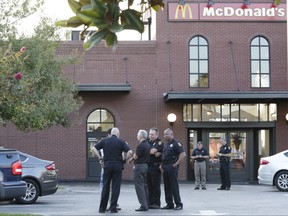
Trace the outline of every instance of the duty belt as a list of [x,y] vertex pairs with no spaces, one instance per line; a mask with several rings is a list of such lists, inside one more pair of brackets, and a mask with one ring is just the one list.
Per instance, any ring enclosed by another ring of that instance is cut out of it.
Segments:
[[195,160],[195,162],[204,162],[206,160],[200,160],[202,161]]
[[163,161],[163,164],[173,164],[175,162],[171,161]]
[[116,163],[120,162],[118,163],[122,162],[121,163],[124,161],[120,160],[111,160],[107,159],[109,160],[104,160],[104,162]]

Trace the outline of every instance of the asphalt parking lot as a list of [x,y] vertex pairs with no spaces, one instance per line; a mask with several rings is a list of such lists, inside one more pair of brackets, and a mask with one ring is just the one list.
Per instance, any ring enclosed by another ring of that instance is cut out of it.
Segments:
[[[288,210],[287,206],[288,200],[288,193],[279,191],[273,187],[260,185],[232,185],[231,191],[218,191],[219,184],[207,184],[207,190],[194,190],[194,184],[185,182],[180,183],[180,190],[182,201],[184,206],[183,210],[150,210],[146,212],[134,212],[139,206],[133,183],[123,183],[119,200],[119,204],[122,210],[115,214],[108,212],[104,214],[98,213],[100,194],[98,183],[70,183],[60,183],[58,191],[53,195],[40,197],[36,203],[31,205],[20,205],[13,202],[0,202],[0,213],[19,213],[36,214],[45,216],[68,215],[129,215],[220,215],[288,215]],[[162,183],[162,206],[165,206],[165,200],[163,187]]]

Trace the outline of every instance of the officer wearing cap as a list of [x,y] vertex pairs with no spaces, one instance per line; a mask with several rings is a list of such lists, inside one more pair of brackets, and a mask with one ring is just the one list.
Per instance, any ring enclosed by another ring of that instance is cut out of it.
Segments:
[[221,183],[221,187],[218,188],[218,190],[230,190],[231,185],[230,176],[230,163],[231,151],[231,147],[229,146],[228,145],[225,138],[221,138],[220,141],[222,145],[220,148],[219,152],[217,155],[219,156],[220,164],[220,171]]
[[160,201],[161,193],[161,172],[159,167],[162,161],[162,155],[161,155],[163,151],[164,145],[160,138],[159,137],[159,132],[157,128],[151,128],[149,132],[150,155],[149,159],[147,181],[149,193],[149,208],[152,209],[159,209],[161,205]]
[[202,190],[206,190],[206,159],[208,159],[209,158],[207,150],[203,148],[203,144],[202,141],[198,141],[197,146],[198,147],[194,149],[192,153],[191,158],[194,162],[195,181],[195,190],[199,190],[201,183],[201,186]]
[[[163,174],[164,185],[165,199],[167,206],[160,208],[164,210],[169,209],[179,210],[183,209],[183,204],[182,204],[180,196],[178,180],[177,181],[178,176],[179,166],[186,156],[186,154],[181,144],[175,139],[174,140],[173,131],[169,128],[164,131],[164,139],[168,142],[164,146],[162,157],[163,161],[160,167]],[[176,205],[174,208],[173,199]]]

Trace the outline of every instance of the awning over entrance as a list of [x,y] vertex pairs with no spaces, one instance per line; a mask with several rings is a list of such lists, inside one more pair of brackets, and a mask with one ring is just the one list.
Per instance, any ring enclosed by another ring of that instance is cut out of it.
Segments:
[[110,84],[78,84],[78,91],[81,92],[100,92],[98,91],[105,92],[130,92],[131,90],[131,85],[127,83],[112,83]]
[[256,92],[168,92],[164,94],[164,102],[179,101],[193,103],[275,103],[273,102],[288,100],[288,91],[270,92],[261,92]]

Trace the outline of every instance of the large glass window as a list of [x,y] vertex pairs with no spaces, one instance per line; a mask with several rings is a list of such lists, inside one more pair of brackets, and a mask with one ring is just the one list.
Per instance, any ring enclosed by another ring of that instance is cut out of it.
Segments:
[[114,118],[110,112],[104,109],[96,109],[90,114],[87,120],[87,132],[96,132],[94,131],[104,132],[108,130],[110,128],[114,127]]
[[189,63],[190,87],[208,87],[209,76],[208,75],[208,43],[207,41],[204,37],[198,36],[191,38],[189,45]]
[[183,121],[186,122],[233,122],[262,122],[277,121],[277,105],[275,104],[216,104],[183,104]]
[[258,36],[254,38],[251,42],[251,86],[254,87],[259,88],[263,88],[270,87],[270,50],[268,41],[263,37]]
[[228,133],[224,132],[213,132],[209,133],[209,170],[219,170],[219,158],[217,155],[221,146],[220,138],[225,137],[230,145],[231,147],[231,168],[234,172],[235,170],[239,171],[244,169],[246,165],[246,151],[247,133],[243,131],[229,131]]

